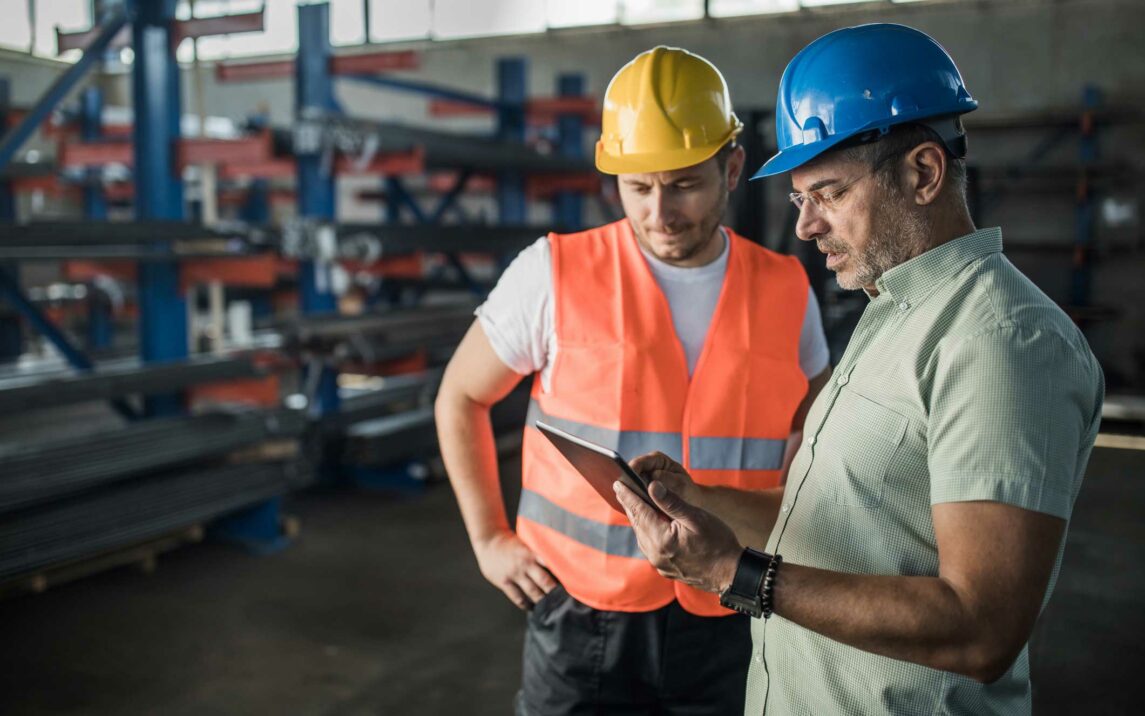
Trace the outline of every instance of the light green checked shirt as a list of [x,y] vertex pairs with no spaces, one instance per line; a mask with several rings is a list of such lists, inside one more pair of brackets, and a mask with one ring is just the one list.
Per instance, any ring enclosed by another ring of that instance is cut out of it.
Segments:
[[[1083,336],[1068,317],[1002,255],[1001,231],[984,229],[939,246],[889,271],[876,282],[879,294],[869,302],[829,386],[819,394],[805,423],[805,440],[795,459],[767,551],[781,554],[786,562],[854,574],[937,576],[939,564],[931,513],[933,503],[993,500],[1069,520],[1098,427],[1104,388],[1101,371]],[[1028,714],[1031,710],[1028,650],[1024,649],[1008,673],[992,684],[851,648],[775,616],[768,620],[753,620],[753,647],[745,713],[750,716],[861,714]],[[1061,562],[1060,549],[1046,598],[1052,590]]]

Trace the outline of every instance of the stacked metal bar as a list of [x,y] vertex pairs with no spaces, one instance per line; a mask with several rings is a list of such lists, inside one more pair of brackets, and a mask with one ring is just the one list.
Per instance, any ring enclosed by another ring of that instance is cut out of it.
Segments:
[[451,352],[473,321],[473,303],[407,309],[347,318],[306,318],[280,326],[284,346],[289,350],[328,355],[339,361],[353,360],[369,363],[399,358],[420,349],[432,352]]
[[56,501],[0,517],[0,580],[118,548],[189,526],[289,491],[301,479],[294,461],[197,468],[144,479],[136,479],[72,498]]
[[299,436],[305,428],[305,417],[296,411],[281,410],[270,413],[254,411],[242,414],[212,414],[137,422],[115,430],[43,442],[0,445],[0,513],[41,503],[147,473],[206,460],[267,439]]

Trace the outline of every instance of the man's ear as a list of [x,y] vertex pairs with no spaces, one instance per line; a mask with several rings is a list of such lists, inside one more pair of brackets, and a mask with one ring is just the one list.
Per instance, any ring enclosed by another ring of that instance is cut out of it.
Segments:
[[746,152],[742,146],[737,145],[733,149],[728,157],[726,178],[728,182],[729,191],[735,189],[739,182],[743,171],[746,159]]
[[941,193],[949,167],[947,154],[942,146],[936,142],[924,142],[916,147],[907,155],[905,163],[905,189],[908,195],[912,196],[917,205],[923,206],[933,203]]

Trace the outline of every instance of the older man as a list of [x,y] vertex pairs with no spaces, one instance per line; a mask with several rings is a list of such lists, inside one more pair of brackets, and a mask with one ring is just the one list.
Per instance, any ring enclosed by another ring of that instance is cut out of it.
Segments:
[[965,201],[965,138],[959,116],[977,108],[947,52],[922,32],[898,25],[877,24],[839,30],[814,41],[791,61],[781,82],[777,112],[778,152],[756,176],[791,173],[799,239],[816,242],[843,288],[865,290],[870,301],[830,384],[812,406],[786,488],[754,493],[696,485],[682,468],[661,454],[636,459],[633,467],[657,478],[651,491],[666,518],[617,485],[644,552],[663,574],[722,595],[723,602],[755,615],[746,714],[1017,714],[1031,711],[1027,642],[1059,568],[1066,527],[1097,432],[1103,395],[1102,374],[1081,333],[1061,310],[1003,256],[1000,229],[974,229]]

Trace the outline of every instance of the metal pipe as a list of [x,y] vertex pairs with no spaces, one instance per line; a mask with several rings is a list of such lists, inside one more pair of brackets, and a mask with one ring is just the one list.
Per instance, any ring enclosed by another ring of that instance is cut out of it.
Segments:
[[383,76],[367,75],[340,75],[338,79],[345,79],[382,88],[414,93],[434,98],[455,101],[495,110],[501,109],[502,104],[494,99],[430,83]]
[[309,152],[319,154],[330,147],[352,155],[367,150],[385,153],[408,152],[417,148],[424,149],[424,164],[430,168],[470,169],[476,171],[516,170],[538,173],[577,173],[595,171],[592,163],[586,159],[542,154],[519,141],[514,141],[429,130],[391,122],[342,117],[331,113],[311,112],[299,119],[294,131],[294,154]]

